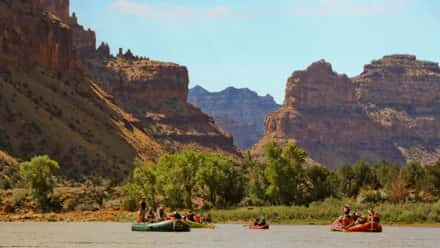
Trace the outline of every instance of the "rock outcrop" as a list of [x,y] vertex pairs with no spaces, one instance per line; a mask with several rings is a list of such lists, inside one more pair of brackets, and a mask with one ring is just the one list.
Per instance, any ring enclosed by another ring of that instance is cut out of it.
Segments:
[[51,14],[59,18],[64,24],[68,24],[72,30],[73,46],[77,52],[81,57],[85,57],[94,55],[96,47],[96,36],[95,32],[89,29],[86,30],[82,25],[78,24],[77,15],[73,12],[71,17],[70,14],[70,7],[69,0],[41,0],[41,8],[48,11]]
[[73,34],[73,45],[80,57],[87,57],[95,55],[96,45],[96,36],[95,32],[90,29],[86,30],[83,26],[78,24],[78,21],[75,12],[74,12],[70,18],[68,23],[72,30]]
[[282,143],[294,142],[305,148],[314,161],[330,167],[335,167],[362,159],[374,162],[385,160],[401,164],[411,160],[420,161],[425,164],[431,163],[440,157],[440,113],[438,109],[440,98],[440,70],[436,63],[415,60],[416,56],[404,55],[393,55],[384,57],[365,66],[364,73],[351,79],[344,75],[337,74],[331,70],[331,65],[324,61],[314,63],[304,71],[294,72],[287,82],[286,97],[282,108],[268,116],[265,122],[265,135],[255,147],[254,152],[258,155],[262,154],[264,144],[273,140]]
[[276,110],[280,107],[270,95],[262,96],[258,96],[257,93],[248,89],[239,89],[232,87],[226,89],[219,92],[209,92],[201,87],[197,86],[189,90],[188,101],[199,108],[204,112],[213,117],[217,125],[231,134],[234,138],[235,145],[242,149],[248,149],[256,143],[263,135],[263,125],[266,115]]
[[39,0],[42,8],[49,11],[50,12],[58,17],[64,23],[69,23],[70,15],[69,8],[70,10],[70,5],[69,0]]
[[43,65],[54,70],[66,72],[73,72],[76,62],[76,56],[73,50],[72,33],[69,27],[57,19],[42,13],[38,2],[27,2],[7,0],[0,1],[1,6],[0,21],[0,67],[5,68],[18,65],[31,67],[35,64]]
[[132,171],[134,159],[152,161],[164,152],[163,147],[142,130],[136,127],[137,120],[112,103],[108,95],[89,79],[85,77],[77,64],[73,46],[72,31],[69,26],[46,12],[42,11],[39,1],[0,0],[0,150],[19,160],[26,160],[36,155],[46,154],[59,162],[62,168],[62,175],[72,179],[82,180],[86,178],[97,179],[101,178],[122,179]]
[[[231,154],[238,154],[234,147],[232,138],[216,126],[212,118],[202,112],[197,108],[187,103],[189,78],[186,67],[171,63],[161,62],[135,56],[129,49],[125,53],[120,49],[117,57],[107,56],[96,56],[82,61],[87,75],[92,78],[107,92],[112,95],[115,103],[140,120],[139,127],[158,140],[171,152],[181,149],[188,149],[205,150],[225,152]],[[107,48],[104,43],[100,48],[99,54],[106,54]]]

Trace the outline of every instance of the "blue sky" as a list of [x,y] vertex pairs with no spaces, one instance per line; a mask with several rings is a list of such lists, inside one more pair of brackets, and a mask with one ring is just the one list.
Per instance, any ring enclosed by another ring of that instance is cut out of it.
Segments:
[[440,61],[440,1],[436,0],[284,0],[277,1],[249,0],[164,0],[71,0],[71,10],[76,12],[80,23],[95,30],[98,42],[105,41],[109,43],[114,54],[119,47],[130,48],[136,54],[158,60],[175,62],[189,67],[190,87],[198,84],[210,90],[220,90],[229,86],[247,87],[263,95],[270,93],[279,102],[283,102],[286,80],[294,70],[302,70],[313,62],[323,58],[331,63],[337,72],[354,76],[362,71],[363,65],[386,54],[403,53],[411,53],[424,60]]

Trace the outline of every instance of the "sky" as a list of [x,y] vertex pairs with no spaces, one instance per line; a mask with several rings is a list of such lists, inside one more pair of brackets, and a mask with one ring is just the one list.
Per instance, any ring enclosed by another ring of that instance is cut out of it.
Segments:
[[125,49],[130,48],[135,54],[157,60],[174,62],[188,67],[191,87],[199,85],[211,91],[218,91],[230,86],[252,89],[262,95],[271,94],[279,104],[283,101],[287,78],[296,70],[302,70],[315,61],[323,59],[331,63],[336,72],[354,76],[362,72],[364,65],[387,54],[414,54],[421,60],[440,61],[440,0],[271,0],[117,0],[71,0],[71,11],[75,11],[79,19],[79,23],[96,31],[98,46],[101,41],[109,42],[113,54],[120,47]]

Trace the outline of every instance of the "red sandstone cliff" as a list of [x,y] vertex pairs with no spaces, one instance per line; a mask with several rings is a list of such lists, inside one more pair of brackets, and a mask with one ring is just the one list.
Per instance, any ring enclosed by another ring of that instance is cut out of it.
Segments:
[[212,118],[202,112],[198,109],[187,103],[189,78],[186,67],[171,63],[160,62],[134,56],[129,50],[124,54],[121,50],[117,57],[113,57],[108,54],[108,45],[102,44],[98,50],[98,55],[88,59],[83,59],[84,69],[89,77],[93,78],[103,89],[113,96],[115,103],[140,120],[139,127],[143,128],[146,132],[157,139],[170,151],[184,149],[209,150],[237,154],[237,150],[234,148],[232,138],[216,126]]
[[352,79],[332,71],[331,65],[323,61],[316,62],[304,71],[294,72],[287,82],[286,97],[282,108],[267,117],[265,123],[265,136],[254,148],[254,153],[261,155],[265,143],[273,140],[283,143],[294,142],[305,148],[312,159],[327,166],[334,167],[364,159],[373,162],[384,160],[399,163],[414,160],[430,163],[437,159],[440,154],[437,150],[440,146],[440,116],[436,109],[439,103],[440,72],[437,63],[418,61],[414,56],[396,55],[385,57],[365,66],[364,72],[359,76]]
[[33,66],[33,64],[38,64],[46,66],[51,69],[59,71],[74,71],[76,56],[73,49],[72,38],[72,33],[68,26],[58,20],[42,14],[37,1],[25,3],[20,1],[4,0],[0,2],[2,6],[2,12],[0,16],[0,67],[21,66]]
[[96,47],[96,36],[95,32],[89,29],[86,30],[83,26],[79,24],[75,12],[70,17],[70,7],[69,0],[41,0],[40,7],[45,10],[46,10],[51,14],[57,17],[64,23],[70,26],[72,32],[73,46],[77,52],[81,57],[86,56],[90,56],[94,54]]
[[108,95],[83,74],[76,64],[76,56],[72,42],[72,30],[58,19],[43,11],[38,1],[0,0],[0,150],[20,160],[26,160],[35,155],[46,154],[60,162],[63,175],[73,179],[94,178],[92,179],[104,178],[122,179],[132,171],[134,159],[153,160],[164,152],[161,146],[143,131],[135,126],[138,121],[109,100]]

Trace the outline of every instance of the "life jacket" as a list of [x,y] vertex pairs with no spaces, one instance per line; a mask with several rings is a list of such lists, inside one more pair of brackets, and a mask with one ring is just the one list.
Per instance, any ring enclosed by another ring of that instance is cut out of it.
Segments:
[[344,227],[349,225],[352,224],[353,220],[351,216],[347,214],[344,214],[343,218],[342,219],[341,223]]
[[195,215],[194,217],[194,221],[200,223],[201,221],[201,217],[199,215]]

